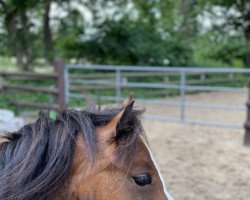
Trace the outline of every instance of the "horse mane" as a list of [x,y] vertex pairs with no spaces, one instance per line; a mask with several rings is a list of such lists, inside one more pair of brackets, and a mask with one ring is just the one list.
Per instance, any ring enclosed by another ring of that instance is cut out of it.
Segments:
[[[90,165],[94,163],[97,149],[96,144],[95,128],[106,124],[111,121],[114,116],[121,111],[121,108],[112,108],[100,109],[93,108],[83,111],[79,111],[72,109],[66,109],[63,113],[58,115],[55,120],[50,119],[46,112],[40,112],[37,122],[26,125],[17,132],[0,134],[0,200],[45,200],[54,192],[60,188],[65,180],[72,163],[74,146],[77,134],[83,134],[84,139],[87,152],[86,158],[88,158]],[[117,137],[113,139],[117,143],[118,155],[114,162],[119,167],[123,167],[127,161],[132,161],[139,135],[143,134],[139,118],[142,111],[131,109],[125,109],[124,115],[117,128]]]

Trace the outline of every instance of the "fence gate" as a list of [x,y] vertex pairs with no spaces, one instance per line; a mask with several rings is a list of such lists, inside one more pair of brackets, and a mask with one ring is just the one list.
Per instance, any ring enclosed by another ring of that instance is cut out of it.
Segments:
[[[97,104],[103,104],[113,102],[119,103],[129,95],[135,95],[136,103],[146,108],[145,118],[148,119],[189,124],[195,124],[234,128],[242,128],[245,120],[246,111],[245,104],[247,97],[247,81],[250,73],[250,69],[212,68],[194,68],[172,67],[155,67],[133,66],[117,66],[95,65],[80,65],[70,64],[65,66],[65,70],[66,90],[65,94],[67,103],[71,106],[78,106],[82,103],[82,99],[85,99],[87,103],[95,102]],[[240,117],[229,120],[225,117],[229,115],[233,116],[240,113]]]

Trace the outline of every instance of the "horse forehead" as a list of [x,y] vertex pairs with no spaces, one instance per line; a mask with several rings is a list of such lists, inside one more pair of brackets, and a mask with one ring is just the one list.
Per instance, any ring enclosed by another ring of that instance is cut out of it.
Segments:
[[137,155],[135,159],[138,160],[142,160],[150,162],[152,165],[153,163],[153,162],[151,158],[150,152],[145,142],[141,137],[138,141],[137,151]]

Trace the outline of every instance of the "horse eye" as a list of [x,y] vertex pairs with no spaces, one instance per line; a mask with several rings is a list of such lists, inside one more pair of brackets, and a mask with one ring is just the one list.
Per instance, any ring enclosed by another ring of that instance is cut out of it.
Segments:
[[144,186],[148,185],[152,183],[152,178],[150,174],[146,173],[142,174],[135,176],[132,177],[135,183],[140,186]]

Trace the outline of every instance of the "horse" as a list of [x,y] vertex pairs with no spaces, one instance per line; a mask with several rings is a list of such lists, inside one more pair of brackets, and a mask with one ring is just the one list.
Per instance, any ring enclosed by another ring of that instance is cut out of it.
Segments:
[[39,117],[37,121],[26,125],[18,131],[10,133],[0,134],[0,200],[7,200],[123,200],[173,200],[167,191],[162,177],[155,161],[148,147],[147,140],[140,119],[143,111],[134,108],[134,101],[130,96],[119,106],[110,106],[103,108],[90,108],[82,111],[71,109],[66,109],[54,119],[50,118],[47,112],[40,112]]

